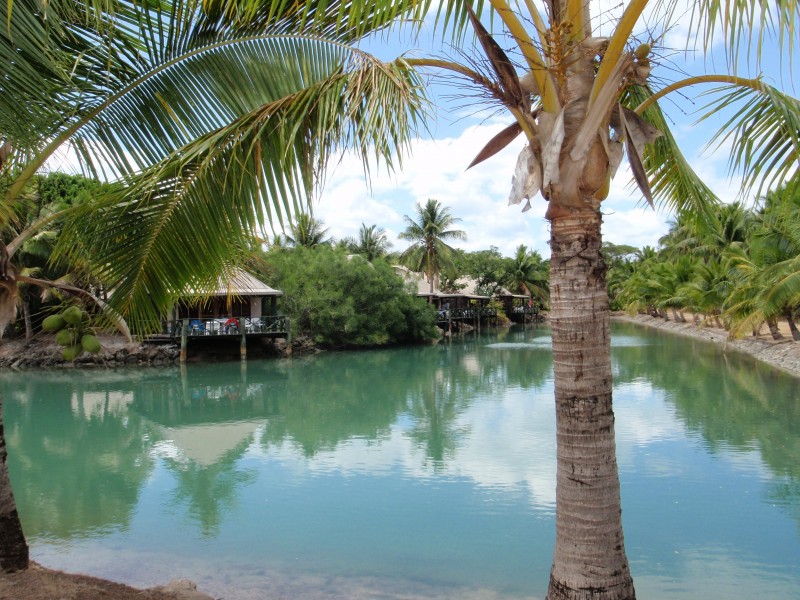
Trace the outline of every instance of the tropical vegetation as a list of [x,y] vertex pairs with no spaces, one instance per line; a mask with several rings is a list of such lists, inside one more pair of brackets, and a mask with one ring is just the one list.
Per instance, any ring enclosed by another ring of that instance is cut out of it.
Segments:
[[[797,170],[800,104],[774,86],[738,76],[740,60],[758,62],[772,32],[782,49],[796,46],[800,8],[797,1],[720,3],[715,0],[689,3],[691,40],[703,51],[724,51],[723,72],[665,82],[675,72],[662,60],[667,32],[684,13],[675,2],[630,1],[620,17],[591,13],[595,6],[580,0],[554,0],[542,12],[532,3],[490,2],[497,20],[491,35],[469,3],[419,3],[409,0],[360,3],[167,0],[161,2],[16,0],[0,5],[4,91],[0,98],[1,157],[11,182],[0,209],[3,224],[14,220],[9,208],[52,151],[72,141],[88,168],[123,178],[125,186],[74,211],[57,243],[56,257],[86,259],[93,277],[113,291],[109,300],[120,313],[142,324],[159,315],[183,290],[215,281],[221,264],[241,262],[256,230],[302,211],[324,176],[326,164],[343,146],[357,150],[369,171],[371,157],[394,165],[425,116],[423,69],[463,79],[466,91],[504,111],[512,122],[476,156],[476,165],[522,134],[527,142],[515,169],[511,201],[526,205],[539,194],[545,199],[551,228],[550,288],[558,441],[556,542],[548,598],[635,598],[623,537],[612,411],[609,317],[601,234],[601,207],[624,154],[644,198],[679,211],[705,212],[714,199],[679,151],[658,102],[669,93],[704,84],[718,85],[706,97],[708,114],[733,108],[718,137],[732,149],[732,163],[743,166],[744,189],[760,191]],[[365,36],[399,21],[421,25],[432,5],[438,7],[437,31],[455,44],[457,59],[403,57],[382,63],[351,45]],[[19,290],[19,275],[10,263],[22,239],[0,246],[0,324],[10,320]],[[711,258],[695,295],[709,306],[727,291]],[[764,310],[792,301],[788,283],[783,294],[760,303]],[[431,255],[419,246],[432,284],[439,271]],[[775,278],[792,267],[776,257]],[[475,33],[475,54],[464,41],[469,27]],[[634,33],[639,23],[652,27],[640,40]],[[600,21],[611,35],[596,34]]]
[[386,260],[376,259],[371,262],[360,256],[348,255],[346,251],[327,245],[313,248],[299,247],[289,250],[277,248],[264,255],[264,263],[268,266],[263,276],[270,285],[280,288],[284,293],[282,304],[285,312],[290,317],[294,333],[308,335],[320,346],[338,348],[416,342],[437,339],[436,311],[422,299],[408,292],[403,282]]
[[716,326],[724,326],[734,338],[758,333],[765,324],[775,339],[783,338],[776,322],[785,318],[794,340],[800,340],[800,333],[796,324],[800,306],[800,195],[795,182],[790,182],[773,191],[769,191],[752,209],[736,203],[714,207],[706,218],[692,219],[684,217],[673,222],[668,233],[660,241],[658,250],[648,249],[628,264],[627,278],[610,290],[613,300],[631,312],[644,312],[668,319],[686,322],[685,311]]

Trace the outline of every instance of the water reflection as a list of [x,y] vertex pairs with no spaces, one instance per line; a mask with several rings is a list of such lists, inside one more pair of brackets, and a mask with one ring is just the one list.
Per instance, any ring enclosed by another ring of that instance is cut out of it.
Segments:
[[[531,328],[470,338],[466,342],[416,348],[328,354],[302,359],[194,365],[176,369],[0,374],[0,391],[4,393],[11,469],[23,522],[36,552],[53,566],[89,570],[78,559],[125,552],[127,564],[192,564],[185,576],[214,564],[222,581],[234,570],[252,572],[254,585],[301,567],[315,573],[375,577],[378,588],[400,573],[427,585],[485,587],[501,598],[545,590],[552,549],[555,460],[552,360],[547,330]],[[758,570],[742,589],[751,589],[765,571],[799,566],[791,553],[800,549],[796,531],[785,531],[786,515],[800,523],[800,437],[796,382],[731,354],[720,361],[707,347],[680,338],[649,336],[632,327],[615,327],[612,350],[626,537],[643,598],[690,598],[705,555],[730,570]],[[784,570],[771,589],[775,598],[790,598],[783,590],[800,579]],[[227,598],[237,596],[215,578],[205,588]],[[126,579],[129,572],[111,564],[96,574]],[[152,534],[161,535],[158,557],[152,555]],[[48,550],[57,540],[70,540],[57,553]]]
[[418,348],[410,352],[382,351],[334,354],[301,360],[193,365],[183,368],[109,372],[43,372],[32,378],[11,374],[1,376],[7,404],[8,436],[13,470],[27,473],[16,490],[20,505],[28,507],[28,534],[66,537],[86,530],[125,525],[156,458],[177,478],[172,504],[183,505],[207,537],[217,532],[222,513],[235,504],[240,488],[252,482],[255,474],[236,465],[256,440],[266,452],[291,446],[308,459],[359,439],[374,442],[388,441],[401,414],[406,425],[402,433],[424,460],[416,468],[433,473],[445,471],[458,454],[459,447],[469,443],[472,426],[463,417],[477,397],[499,398],[507,390],[540,388],[552,369],[550,355],[536,344],[488,345],[472,344]]
[[[668,402],[675,407],[675,413],[687,430],[702,437],[709,452],[719,454],[732,448],[743,453],[756,450],[774,475],[790,477],[794,482],[800,481],[800,436],[796,427],[800,420],[800,387],[797,380],[738,353],[725,352],[704,342],[660,334],[657,343],[615,348],[613,355],[615,363],[615,385],[621,386],[628,382],[648,380],[652,388],[664,391]],[[630,325],[624,325],[619,330],[644,335]],[[662,364],[664,368],[654,369],[653,364]]]
[[24,509],[26,535],[34,537],[55,537],[63,539],[92,535],[100,531],[128,526],[142,487],[153,467],[149,453],[152,443],[150,427],[138,416],[127,411],[133,392],[130,377],[90,377],[74,373],[48,373],[35,376],[15,376],[13,387],[4,382],[3,390],[9,463],[14,473],[25,473],[12,479],[17,504]]

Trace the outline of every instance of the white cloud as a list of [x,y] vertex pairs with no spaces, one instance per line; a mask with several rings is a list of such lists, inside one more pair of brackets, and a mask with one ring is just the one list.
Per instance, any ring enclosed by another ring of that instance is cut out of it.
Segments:
[[[463,219],[458,226],[467,233],[468,240],[454,245],[472,251],[497,246],[504,255],[510,256],[520,243],[549,256],[549,229],[544,217],[546,202],[540,197],[534,198],[530,212],[522,213],[520,207],[507,205],[513,166],[524,141],[521,137],[505,150],[474,168],[465,170],[476,154],[502,126],[496,124],[468,125],[456,136],[416,141],[402,169],[392,175],[374,171],[371,194],[359,163],[352,157],[345,158],[331,175],[315,211],[337,238],[356,235],[361,222],[385,227],[397,249],[405,247],[405,243],[393,238],[404,226],[403,215],[415,217],[416,205],[433,197],[449,208],[454,216]],[[630,171],[623,167],[613,182],[609,198],[604,204],[604,238],[614,243],[624,243],[636,246],[656,245],[659,237],[666,233],[669,215],[663,211],[654,211],[645,205],[640,192],[631,183]],[[725,180],[723,159],[704,158],[692,162],[724,199],[737,187]]]
[[[437,139],[421,139],[414,142],[411,154],[403,164],[403,169],[391,174],[374,170],[371,193],[359,162],[353,157],[345,157],[329,176],[328,182],[315,209],[315,215],[323,220],[337,238],[356,235],[361,223],[383,227],[393,235],[405,228],[403,214],[416,218],[416,206],[432,197],[448,208],[453,216],[461,219],[458,227],[467,233],[468,240],[453,245],[469,250],[480,250],[495,244],[505,255],[511,255],[516,246],[523,243],[546,254],[548,234],[543,217],[546,206],[542,199],[535,200],[533,209],[522,215],[520,206],[507,206],[513,166],[524,141],[521,137],[506,149],[472,169],[465,169],[489,139],[499,131],[502,125],[488,123],[480,125],[468,125],[456,136]],[[396,239],[390,239],[398,249],[406,246]]]

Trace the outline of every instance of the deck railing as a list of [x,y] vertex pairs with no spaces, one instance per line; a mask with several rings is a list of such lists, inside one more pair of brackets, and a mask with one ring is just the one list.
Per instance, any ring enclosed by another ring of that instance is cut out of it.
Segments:
[[469,307],[471,308],[442,309],[437,311],[437,317],[439,321],[458,320],[474,320],[475,318],[496,317],[497,313],[496,308],[486,307]]
[[537,306],[530,306],[524,305],[526,306],[516,306],[512,307],[512,314],[538,314],[539,310]]
[[166,321],[162,321],[162,334],[175,338],[181,338],[184,325],[187,329],[186,333],[188,337],[205,336],[236,336],[242,333],[248,334],[271,333],[284,333],[288,331],[289,324],[288,317],[281,315],[275,316],[247,317],[228,316],[203,319],[183,319]]

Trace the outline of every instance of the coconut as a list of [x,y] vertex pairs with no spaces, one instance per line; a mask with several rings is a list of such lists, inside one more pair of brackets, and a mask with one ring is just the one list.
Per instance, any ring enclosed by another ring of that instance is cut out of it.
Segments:
[[47,317],[43,320],[42,325],[43,330],[50,333],[54,333],[60,330],[65,326],[65,322],[62,316],[58,314],[54,314]]
[[83,350],[82,345],[75,345],[66,348],[62,351],[62,355],[65,360],[69,361],[73,361],[80,355]]
[[91,334],[84,334],[81,339],[81,345],[84,350],[90,353],[95,354],[99,352],[101,348],[101,344],[97,337]]
[[66,322],[71,325],[78,325],[81,323],[83,314],[80,308],[76,306],[71,306],[65,310],[62,314],[63,317]]
[[73,346],[75,342],[76,336],[72,328],[69,327],[62,329],[56,333],[55,338],[56,343],[64,347]]

